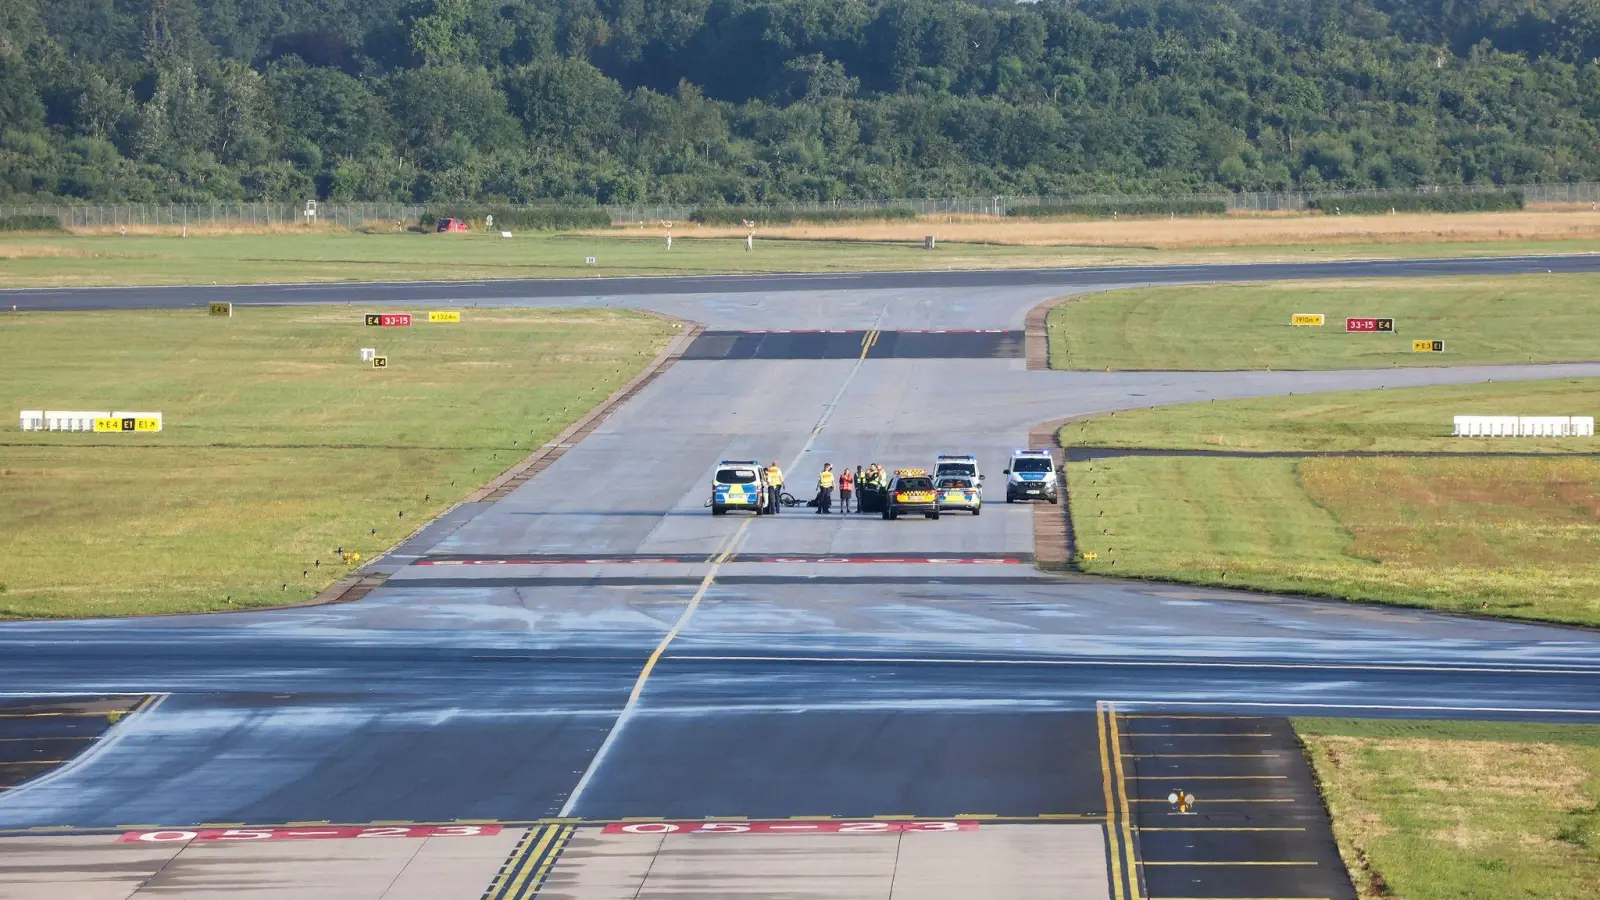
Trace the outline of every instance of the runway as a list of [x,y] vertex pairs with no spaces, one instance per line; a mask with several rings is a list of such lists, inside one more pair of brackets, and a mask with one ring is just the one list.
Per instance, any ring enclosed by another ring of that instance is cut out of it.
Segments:
[[[0,625],[0,683],[8,694],[155,695],[73,764],[0,794],[0,833],[96,835],[131,827],[483,821],[527,833],[473,856],[534,873],[565,896],[640,896],[654,865],[677,891],[704,872],[674,855],[715,835],[660,836],[649,849],[599,828],[628,819],[963,821],[981,825],[940,838],[993,861],[1038,840],[1100,861],[1096,882],[1108,897],[1134,896],[1147,873],[1180,866],[1152,841],[1146,868],[1140,826],[1138,773],[1113,764],[1140,754],[1131,716],[1208,715],[1233,723],[1298,713],[1594,721],[1600,714],[1600,640],[1591,632],[1227,591],[1046,575],[1033,568],[1032,508],[1004,503],[999,471],[1037,423],[1073,415],[1198,400],[1410,385],[1600,375],[1600,364],[1331,372],[1075,373],[1028,370],[1016,338],[1031,307],[1061,294],[1118,284],[1372,275],[1600,269],[1600,257],[1280,266],[373,286],[353,285],[11,292],[20,308],[83,309],[263,302],[422,302],[609,305],[650,309],[701,323],[715,340],[676,363],[549,467],[501,499],[463,510],[379,567],[389,580],[357,603],[281,611],[117,621],[23,622]],[[975,453],[991,479],[983,515],[897,521],[795,510],[768,519],[708,514],[709,477],[718,458],[779,460],[793,484],[808,485],[822,464],[928,465],[937,453]],[[859,888],[795,887],[790,896],[876,896],[879,860],[861,868]],[[1216,832],[1214,852],[1278,852]],[[817,834],[818,867],[856,852]],[[600,872],[630,872],[616,894],[588,893]],[[861,836],[912,854],[926,835]]]

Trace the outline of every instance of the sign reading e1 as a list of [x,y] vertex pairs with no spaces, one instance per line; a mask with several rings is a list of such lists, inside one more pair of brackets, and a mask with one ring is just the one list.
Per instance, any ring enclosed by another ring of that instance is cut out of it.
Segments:
[[366,314],[365,319],[366,326],[385,327],[409,327],[412,323],[412,316],[408,313],[400,314]]
[[1412,340],[1412,352],[1444,352],[1444,341],[1440,340]]
[[1346,318],[1346,332],[1394,332],[1394,320],[1390,318]]

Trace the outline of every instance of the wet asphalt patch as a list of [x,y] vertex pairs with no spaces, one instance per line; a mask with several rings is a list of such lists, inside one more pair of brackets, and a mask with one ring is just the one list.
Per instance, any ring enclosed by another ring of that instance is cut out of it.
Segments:
[[586,818],[743,816],[753,818],[808,816],[866,817],[893,815],[939,818],[965,816],[1103,815],[1094,715],[1088,712],[966,712],[950,710],[812,710],[791,712],[759,711],[640,715],[621,734],[604,767],[585,792],[576,813]]
[[842,330],[838,331],[706,331],[696,338],[681,357],[685,360],[766,360],[783,359],[804,360],[855,359],[1022,358],[1025,336],[1023,331],[988,330],[886,331]]
[[121,718],[147,701],[145,696],[114,695],[82,697],[26,697],[0,698],[0,792],[14,788],[50,772],[91,747]]

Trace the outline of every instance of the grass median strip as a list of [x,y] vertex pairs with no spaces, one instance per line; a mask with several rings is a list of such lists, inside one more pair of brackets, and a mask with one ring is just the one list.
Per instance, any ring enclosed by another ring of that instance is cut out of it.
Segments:
[[[1312,370],[1600,360],[1600,322],[1592,299],[1600,288],[1600,275],[1529,275],[1494,277],[1381,279],[1149,288],[1112,291],[1072,299],[1050,311],[1047,323],[1052,367],[1064,369],[1195,370],[1290,369]],[[1392,333],[1345,333],[1347,317],[1388,317],[1395,320]],[[1321,327],[1295,327],[1290,318],[1297,313],[1321,313],[1327,318]],[[1443,353],[1413,353],[1412,339],[1444,340]]]
[[[1069,500],[1082,568],[1090,572],[1297,593],[1578,624],[1600,626],[1600,456],[1562,454],[1552,438],[1543,457],[1503,458],[1463,454],[1449,457],[1301,458],[1124,457],[1068,463]],[[1405,407],[1391,395],[1410,394],[1426,409],[1441,392],[1454,404],[1471,401],[1471,389],[1452,387],[1347,395],[1358,409],[1299,417],[1289,404],[1299,398],[1232,402],[1142,411],[1064,428],[1064,444],[1159,446],[1203,417],[1207,440],[1226,447],[1245,440],[1259,450],[1336,448],[1352,442],[1413,447],[1460,446],[1450,439],[1418,434],[1401,421],[1399,436],[1386,434],[1367,414],[1387,415]],[[1573,393],[1581,407],[1600,385],[1590,381],[1481,386],[1478,390],[1511,407]],[[1593,438],[1573,438],[1566,445],[1594,452]],[[1522,448],[1522,439],[1500,439],[1493,449]],[[1307,403],[1337,410],[1343,405],[1307,397]],[[1286,423],[1283,440],[1274,440],[1274,424]],[[1375,406],[1359,408],[1362,397],[1374,398]],[[1484,442],[1462,440],[1465,450]]]
[[1453,415],[1600,415],[1600,378],[1510,382],[1280,396],[1124,411],[1070,423],[1060,433],[1067,446],[1266,451],[1326,451],[1571,452],[1600,453],[1595,440],[1580,438],[1452,438]]
[[[1151,243],[1136,230],[1083,239],[1070,223],[983,223],[980,228],[930,221],[906,223],[885,234],[842,227],[808,233],[760,231],[753,252],[746,252],[743,230],[679,228],[670,252],[665,249],[663,228],[620,228],[597,233],[525,233],[508,239],[482,234],[367,233],[286,229],[261,233],[205,233],[198,227],[185,239],[169,228],[154,232],[0,237],[0,288],[138,285],[378,281],[815,272],[847,272],[1195,264],[1230,262],[1324,262],[1333,259],[1469,257],[1592,252],[1600,249],[1592,231],[1533,230],[1533,234],[1572,235],[1565,239],[1495,239],[1474,233],[1472,241],[1428,232],[1394,243],[1354,228],[1355,243],[1318,234],[1262,233],[1239,245]],[[1211,220],[1195,221],[1196,232],[1214,236],[1229,232]],[[923,236],[932,233],[939,241],[935,253],[923,250]]]
[[[363,308],[240,308],[232,318],[206,316],[205,310],[7,315],[0,317],[0,403],[9,409],[153,410],[164,414],[161,434],[53,434],[10,430],[0,441],[0,530],[10,542],[0,561],[0,618],[148,614],[279,605],[308,599],[347,571],[333,551],[338,547],[370,559],[543,443],[623,384],[656,355],[675,329],[655,316],[616,311],[465,309],[461,324],[428,324],[421,308],[411,328],[366,328]],[[361,347],[375,347],[389,358],[388,369],[375,370],[357,358]]]
[[1537,898],[1600,898],[1600,726],[1473,722],[1296,719],[1295,723],[1322,788],[1342,854],[1363,898],[1402,897],[1412,900],[1506,897]]

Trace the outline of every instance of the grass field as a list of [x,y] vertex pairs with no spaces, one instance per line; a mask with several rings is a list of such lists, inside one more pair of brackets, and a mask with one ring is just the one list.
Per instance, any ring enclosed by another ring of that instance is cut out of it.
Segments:
[[1070,423],[1060,432],[1065,446],[1266,451],[1316,451],[1581,452],[1600,452],[1595,440],[1564,438],[1451,438],[1453,415],[1600,415],[1600,379],[1554,379],[1550,380],[1309,394],[1192,404],[1120,412]]
[[[1581,209],[1564,211],[1534,210],[1516,212],[1345,216],[1287,213],[1236,213],[1223,216],[1167,217],[1079,220],[1041,220],[968,216],[930,216],[910,221],[855,222],[762,227],[759,234],[809,240],[918,241],[928,232],[954,242],[1097,247],[1140,247],[1164,250],[1259,247],[1389,247],[1392,253],[1405,244],[1488,244],[1514,242],[1593,241],[1600,238],[1600,214],[1585,205]],[[743,238],[743,228],[702,228],[694,233]]]
[[[1393,279],[1133,289],[1093,294],[1067,301],[1050,312],[1048,322],[1052,367],[1064,369],[1232,370],[1237,369],[1329,369],[1600,360],[1600,307],[1593,300],[1600,287],[1600,275],[1519,275],[1506,277]],[[1396,320],[1394,333],[1344,333],[1345,317],[1390,317]],[[1294,327],[1290,320],[1295,313],[1323,313],[1327,318],[1323,327]],[[1413,353],[1412,339],[1444,340],[1444,353]]]
[[1363,898],[1402,897],[1408,900],[1466,900],[1470,898],[1527,898],[1531,900],[1577,900],[1600,897],[1600,726],[1514,723],[1297,719],[1294,724],[1305,744],[1331,812],[1339,847]]
[[[873,241],[840,235],[814,240],[774,240],[759,234],[754,253],[745,251],[742,238],[677,235],[671,252],[664,249],[659,230],[620,229],[597,235],[526,234],[507,239],[477,234],[366,234],[343,232],[228,234],[182,238],[174,234],[0,237],[0,288],[110,285],[432,280],[728,273],[821,272],[1186,264],[1226,261],[1317,261],[1339,258],[1473,256],[1600,251],[1600,236],[1577,239],[1485,239],[1476,241],[1219,246],[1165,250],[1145,244],[1074,244],[1065,236],[1047,243],[943,239],[934,253],[922,250],[922,233],[941,233],[940,226],[914,223],[915,239]],[[1228,234],[1229,222],[1206,223],[1220,238]]]
[[[0,443],[0,530],[8,539],[0,564],[0,616],[29,617],[138,614],[267,606],[306,600],[344,573],[333,552],[340,547],[370,558],[508,467],[629,379],[656,354],[675,328],[657,317],[617,311],[465,310],[462,324],[365,328],[361,308],[266,308],[241,311],[229,320],[194,312],[0,314],[0,405],[7,409],[160,410],[166,430],[154,435],[43,434],[9,429]],[[390,357],[387,371],[357,362],[361,346],[375,347]]]
[[[1553,454],[1527,460],[1468,455],[1445,458],[1259,458],[1153,457],[1113,458],[1068,464],[1069,500],[1082,566],[1088,572],[1297,593],[1578,624],[1600,624],[1600,457]],[[1237,447],[1253,423],[1293,421],[1285,441],[1251,438],[1254,450],[1301,449],[1370,441],[1375,428],[1359,409],[1300,419],[1288,399],[1204,404],[1209,443]],[[1116,416],[1119,444],[1158,446],[1181,431],[1195,408],[1183,406]],[[1578,403],[1592,401],[1600,387],[1591,380],[1574,385],[1566,382],[1483,386],[1482,393],[1519,410],[1529,397],[1547,401],[1566,388]],[[1096,419],[1086,429],[1070,424],[1063,432],[1064,444],[1099,445]],[[1417,388],[1405,393],[1431,404],[1433,392],[1447,392],[1456,401],[1471,402],[1470,389]],[[1594,440],[1579,438],[1570,443],[1593,454]],[[1353,406],[1366,395],[1349,394]],[[1424,439],[1393,441],[1414,446]],[[1520,440],[1495,447],[1522,447]]]

